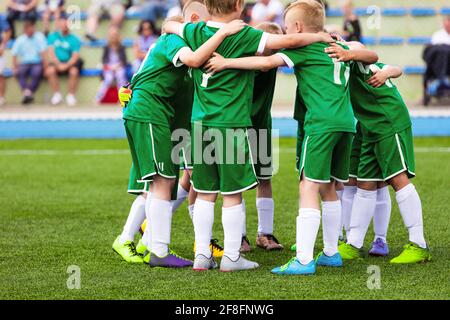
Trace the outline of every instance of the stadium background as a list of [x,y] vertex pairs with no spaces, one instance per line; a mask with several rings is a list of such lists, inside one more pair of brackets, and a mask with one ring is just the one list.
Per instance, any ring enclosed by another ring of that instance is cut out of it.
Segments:
[[[0,182],[0,299],[223,299],[426,299],[448,299],[448,263],[449,259],[448,214],[450,163],[450,112],[448,107],[435,104],[427,108],[421,106],[423,62],[422,52],[432,33],[442,27],[442,15],[450,12],[449,1],[393,0],[353,1],[360,15],[366,43],[378,52],[383,62],[403,66],[406,75],[395,81],[411,110],[416,137],[416,149],[418,178],[414,181],[423,199],[425,228],[433,253],[434,262],[423,266],[398,267],[389,265],[389,259],[370,258],[362,263],[356,262],[341,270],[320,270],[318,277],[298,278],[276,278],[269,274],[270,268],[290,258],[291,252],[266,253],[256,250],[248,255],[263,267],[253,273],[229,274],[211,273],[207,275],[193,274],[192,270],[149,270],[143,266],[131,266],[121,262],[110,248],[113,240],[120,231],[133,198],[125,194],[130,158],[121,121],[121,108],[117,105],[95,105],[94,99],[100,80],[101,45],[84,43],[81,54],[86,64],[77,97],[80,105],[73,107],[48,105],[51,95],[46,81],[42,83],[33,106],[20,107],[20,92],[15,79],[9,77],[7,83],[6,105],[0,108]],[[280,172],[274,179],[276,218],[275,224],[281,242],[287,246],[295,240],[295,217],[297,210],[297,177],[293,170],[295,159],[295,139],[280,139]],[[294,76],[282,70],[279,75],[274,106],[275,125],[283,136],[292,137],[295,133],[295,122],[291,121],[295,82]],[[174,218],[172,241],[177,252],[184,256],[192,256],[193,232],[185,204]],[[398,210],[394,206],[389,237],[393,257],[397,255],[407,238]],[[382,290],[369,290],[366,285],[368,265],[380,265],[382,272]],[[246,194],[248,232],[253,243],[256,225],[254,190]],[[122,31],[128,54],[132,58],[130,43],[136,37],[137,16],[130,16],[125,21]],[[380,29],[367,29],[366,7],[373,4],[380,7],[382,13]],[[72,265],[81,267],[81,290],[69,290],[66,285],[68,267]],[[329,0],[328,24],[343,24],[337,0]],[[108,22],[103,19],[98,33],[103,42],[106,37]],[[84,13],[91,1],[71,0],[67,5],[78,4]],[[220,217],[216,214],[215,236],[222,240]],[[83,19],[81,29],[72,30],[83,39],[85,23]],[[0,2],[0,13],[5,11],[5,1]],[[373,234],[370,230],[366,240],[371,242]],[[11,55],[9,49],[6,54],[10,66]],[[20,33],[23,25],[18,21],[17,29]],[[62,89],[66,89],[66,80],[62,79]]]

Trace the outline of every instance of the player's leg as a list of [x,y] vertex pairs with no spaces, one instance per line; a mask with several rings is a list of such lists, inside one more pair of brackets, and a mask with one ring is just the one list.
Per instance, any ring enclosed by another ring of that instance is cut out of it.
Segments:
[[251,151],[250,143],[248,137],[247,130],[242,128],[230,129],[215,128],[216,133],[222,137],[222,143],[217,142],[216,146],[217,148],[216,153],[218,162],[217,167],[220,180],[220,190],[224,200],[222,210],[222,221],[224,232],[224,254],[221,260],[220,271],[236,271],[252,269],[259,267],[257,263],[245,259],[240,253],[242,234],[245,222],[245,208],[242,199],[242,192],[254,188],[258,184],[253,164],[254,163]]
[[385,182],[379,182],[377,186],[377,201],[373,220],[373,224],[375,236],[374,241],[370,250],[369,249],[369,254],[373,256],[386,256],[389,254],[389,250],[387,242],[387,233],[389,225],[390,218],[392,205],[389,191],[388,186]]
[[382,176],[377,159],[374,152],[375,143],[363,142],[361,146],[361,150],[358,171],[358,180],[356,193],[353,200],[349,230],[347,234],[347,242],[339,246],[339,251],[343,259],[348,259],[348,260],[361,258],[360,250],[363,246],[366,233],[374,215],[377,199],[377,183],[382,180]]
[[396,200],[404,223],[408,230],[410,244],[406,245],[403,252],[397,257],[391,260],[391,263],[398,263],[402,264],[429,261],[431,258],[424,236],[422,206],[420,198],[414,185],[411,183],[410,178],[415,177],[415,167],[414,150],[412,132],[411,127],[405,130],[396,134],[392,137],[384,140],[379,144],[376,151],[379,157],[383,156],[385,160],[382,167],[383,174],[396,193]]

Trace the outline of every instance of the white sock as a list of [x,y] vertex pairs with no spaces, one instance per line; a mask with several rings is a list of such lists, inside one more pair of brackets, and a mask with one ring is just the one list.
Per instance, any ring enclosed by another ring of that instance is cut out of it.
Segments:
[[243,227],[245,216],[244,206],[241,202],[241,204],[232,207],[226,208],[222,208],[222,221],[224,232],[224,254],[229,258],[234,261],[238,259],[240,255],[241,240]]
[[177,195],[177,199],[172,201],[171,200],[172,206],[172,212],[174,212],[178,209],[188,196],[189,195],[189,191],[187,191],[180,185],[178,185]]
[[347,238],[350,228],[350,224],[353,202],[353,201],[357,191],[357,187],[355,186],[344,186],[344,191],[342,195],[341,201],[342,209],[342,226],[346,233]]
[[273,234],[274,216],[274,200],[271,198],[256,198],[256,206],[258,214],[258,234]]
[[143,244],[147,247],[148,250],[151,250],[151,240],[150,213],[150,206],[152,197],[152,193],[148,191],[145,206],[145,211],[147,222],[146,226],[146,230],[144,232],[142,239]]
[[413,184],[409,184],[402,189],[396,192],[396,198],[399,208],[402,217],[405,225],[408,229],[409,233],[409,241],[413,242],[423,248],[427,248],[426,242],[424,238],[423,223],[422,211],[422,207],[420,198]]
[[336,190],[337,196],[338,194],[338,199],[341,200],[343,195],[344,189],[342,190]]
[[299,214],[296,220],[297,223],[296,236],[297,253],[296,255],[299,260],[301,264],[306,265],[310,263],[313,259],[314,255],[314,247],[318,232],[320,224],[320,210],[308,208],[302,208],[299,210]]
[[341,225],[341,215],[342,211],[341,207],[341,203],[338,199],[337,201],[322,202],[322,221],[323,237],[324,247],[323,252],[328,256],[332,256],[338,252],[338,245],[340,230],[342,230]]
[[189,215],[192,221],[193,221],[194,207],[195,204],[190,205],[188,207]]
[[201,254],[207,257],[211,257],[211,251],[209,246],[212,235],[212,231],[214,220],[214,207],[215,203],[197,199],[195,203],[194,209],[193,220],[195,235],[196,250],[195,255]]
[[242,204],[241,202],[244,212],[244,216],[242,232],[242,237],[246,237],[247,233],[246,222],[246,206],[245,201],[246,200],[242,199]]
[[377,195],[377,191],[369,191],[358,188],[356,195],[353,202],[350,225],[350,231],[347,235],[347,243],[348,243],[357,248],[361,248],[363,245],[365,236],[367,232],[370,223],[373,217],[376,205]]
[[377,238],[381,238],[386,244],[387,240],[387,233],[389,225],[390,218],[392,205],[389,190],[387,186],[377,190],[377,201],[374,215],[373,219],[373,223],[375,235],[374,242]]
[[119,240],[122,244],[127,241],[134,241],[135,234],[137,233],[145,218],[145,205],[146,199],[140,194],[135,200],[132,205],[125,225],[122,233]]
[[153,253],[160,257],[166,256],[168,252],[168,246],[170,243],[171,228],[172,216],[172,206],[170,201],[160,200],[161,199],[152,198],[150,206],[150,213],[151,241],[151,249]]

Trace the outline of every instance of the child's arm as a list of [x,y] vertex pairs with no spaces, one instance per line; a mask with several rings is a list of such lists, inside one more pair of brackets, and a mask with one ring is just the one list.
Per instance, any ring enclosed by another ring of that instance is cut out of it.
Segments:
[[280,55],[276,54],[271,56],[252,57],[248,57],[233,59],[227,59],[216,53],[214,53],[212,58],[206,63],[205,68],[206,72],[214,74],[226,69],[258,70],[269,70],[278,67],[286,65],[285,61],[283,59]]
[[[189,48],[187,47],[180,52],[178,59],[185,65],[192,68],[198,68],[202,66],[211,56],[214,52],[219,46],[225,38],[238,32],[242,30],[246,25],[243,21],[239,20],[234,20],[216,32],[214,36],[213,36],[199,48],[194,52]],[[173,22],[169,22],[164,26],[164,30],[169,33],[173,31],[179,30],[173,33],[180,35],[182,38],[182,23]]]
[[325,52],[328,53],[331,58],[336,58],[338,62],[357,61],[361,62],[365,64],[372,64],[378,62],[378,54],[374,51],[366,49],[363,45],[357,42],[349,42],[345,44],[351,49],[347,50],[336,44],[331,44],[331,47],[325,48]]
[[373,71],[373,76],[366,82],[373,87],[377,88],[385,84],[388,79],[397,78],[399,78],[403,73],[402,69],[396,66],[385,65],[380,71]]
[[307,46],[313,43],[320,42],[324,42],[331,43],[335,42],[335,41],[330,34],[322,32],[318,33],[304,33],[281,35],[269,34],[265,34],[267,37],[265,48],[275,50],[295,48]]

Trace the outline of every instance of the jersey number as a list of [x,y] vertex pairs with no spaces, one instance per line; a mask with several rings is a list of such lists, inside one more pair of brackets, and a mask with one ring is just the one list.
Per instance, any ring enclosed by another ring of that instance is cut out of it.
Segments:
[[334,68],[334,83],[338,85],[342,85],[341,76],[342,69],[344,66],[344,77],[345,81],[344,85],[347,86],[350,74],[350,67],[343,62],[338,62],[336,58],[333,58]]

